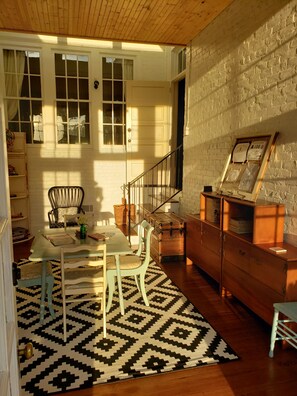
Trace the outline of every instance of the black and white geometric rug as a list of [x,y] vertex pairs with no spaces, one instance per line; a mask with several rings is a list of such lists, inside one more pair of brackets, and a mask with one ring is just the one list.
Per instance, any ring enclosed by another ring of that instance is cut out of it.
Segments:
[[26,395],[43,395],[87,387],[97,384],[167,372],[175,370],[225,362],[238,358],[235,353],[155,263],[150,264],[146,277],[146,288],[150,306],[146,308],[132,278],[124,278],[122,283],[125,302],[125,316],[120,315],[117,295],[114,296],[113,305],[107,316],[107,338],[102,338],[102,318],[96,302],[81,302],[68,305],[67,322],[69,326],[67,343],[63,344],[62,311],[59,265],[53,261],[53,268],[56,280],[53,297],[56,318],[52,319],[47,309],[44,324],[39,323],[39,308],[40,288],[17,288],[17,303],[19,334],[19,347],[23,346],[29,341],[33,341],[34,353],[33,359],[21,361],[21,385]]

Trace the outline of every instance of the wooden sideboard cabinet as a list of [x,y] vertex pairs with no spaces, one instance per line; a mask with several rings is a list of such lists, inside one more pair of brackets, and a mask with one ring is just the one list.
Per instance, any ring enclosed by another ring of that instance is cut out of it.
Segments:
[[[297,248],[283,242],[284,219],[285,213],[284,205],[263,201],[252,202],[210,193],[202,193],[200,203],[200,215],[187,215],[186,251],[187,257],[219,283],[221,289],[229,292],[236,297],[265,321],[271,324],[273,316],[273,303],[287,301],[297,301]],[[286,248],[288,253],[276,254],[268,248],[278,246]]]
[[200,220],[199,216],[195,215],[188,215],[186,221],[187,225],[186,240],[186,252],[187,256],[194,264],[198,266],[219,283],[221,282],[221,230],[218,228],[204,222]]
[[200,199],[200,215],[188,215],[187,220],[187,227],[186,250],[187,257],[196,265],[202,269],[215,280],[220,284],[221,282],[221,266],[222,244],[222,196],[215,193],[202,193]]
[[273,303],[277,302],[292,301],[297,301],[297,248],[285,243],[279,243],[278,245],[287,249],[287,253],[277,254],[268,249],[276,244],[273,243],[258,245],[245,241],[235,236],[224,234],[222,269],[222,287],[230,292],[247,306],[254,312],[268,323],[272,325],[273,313]]
[[192,214],[194,215],[188,215],[186,218],[186,256],[191,260],[194,262],[198,260],[199,260],[199,253],[201,242],[201,223],[199,219],[199,215],[198,215]]

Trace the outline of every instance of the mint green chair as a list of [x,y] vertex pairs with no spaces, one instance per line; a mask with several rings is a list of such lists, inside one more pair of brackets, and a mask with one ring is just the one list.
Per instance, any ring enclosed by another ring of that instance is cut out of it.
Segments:
[[63,332],[64,342],[67,342],[67,329],[66,304],[74,302],[99,301],[101,306],[103,325],[103,337],[106,337],[106,244],[94,245],[89,245],[85,244],[76,246],[61,247],[61,280],[63,304]]
[[[121,278],[130,276],[134,277],[138,289],[141,293],[146,306],[149,306],[149,302],[146,294],[145,285],[145,276],[149,263],[151,259],[150,255],[151,235],[154,228],[144,219],[138,228],[139,243],[137,252],[134,254],[122,256],[119,257],[120,263]],[[107,278],[108,292],[107,313],[110,310],[115,288],[115,279],[117,275],[115,258],[112,256],[107,258]]]
[[[41,286],[41,299],[40,308],[41,308],[44,303],[44,298],[46,294],[47,297],[48,307],[51,315],[54,319],[55,313],[52,304],[52,294],[54,283],[54,277],[52,271],[52,267],[50,262],[43,263],[41,262],[30,262],[25,264],[20,267],[20,279],[17,280],[17,287],[21,288],[25,288],[35,286]],[[45,290],[42,289],[42,265],[46,265]],[[43,316],[41,316],[39,321],[43,322]],[[42,308],[39,312],[43,312]]]
[[[297,349],[297,334],[295,330],[296,326],[292,328],[289,326],[293,323],[297,324],[297,302],[285,302],[283,303],[274,303],[274,315],[271,334],[270,346],[269,357],[273,358],[274,352],[275,341],[281,340],[285,341],[295,348]],[[280,319],[279,314],[283,315]]]

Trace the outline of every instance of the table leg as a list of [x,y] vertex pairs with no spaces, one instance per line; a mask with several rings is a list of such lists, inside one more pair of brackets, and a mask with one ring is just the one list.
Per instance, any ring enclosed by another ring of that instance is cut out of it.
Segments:
[[48,277],[47,284],[47,291],[46,289],[47,297],[48,307],[52,318],[55,318],[55,312],[53,308],[52,301],[52,295],[54,284],[54,277]]
[[46,285],[46,275],[47,265],[47,261],[43,261],[42,264],[42,268],[41,291],[40,310],[40,321],[42,324],[44,319],[45,303]]
[[120,307],[120,311],[123,316],[124,314],[124,303],[122,291],[121,275],[120,268],[120,262],[119,255],[115,255],[116,268],[117,276],[118,290]]

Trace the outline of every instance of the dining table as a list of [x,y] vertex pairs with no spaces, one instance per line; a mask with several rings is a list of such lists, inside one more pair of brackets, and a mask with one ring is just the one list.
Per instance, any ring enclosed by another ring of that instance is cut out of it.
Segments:
[[[32,244],[29,260],[33,262],[42,262],[42,284],[41,291],[40,314],[40,321],[43,322],[45,309],[46,271],[47,262],[53,260],[60,260],[61,250],[61,246],[68,246],[69,243],[77,246],[82,245],[96,245],[104,243],[106,244],[106,255],[115,257],[117,276],[117,280],[121,315],[124,315],[124,302],[122,296],[122,290],[120,266],[120,255],[132,254],[132,249],[126,237],[120,229],[115,226],[96,226],[91,229],[89,229],[85,239],[81,239],[79,236],[79,228],[75,227],[67,228],[66,230],[63,228],[47,229],[38,231]],[[99,234],[104,236],[104,239],[97,240],[88,236],[89,235]],[[54,310],[49,302],[49,310],[53,316]],[[55,245],[55,239],[62,242],[62,244]],[[66,243],[63,244],[63,239]]]

